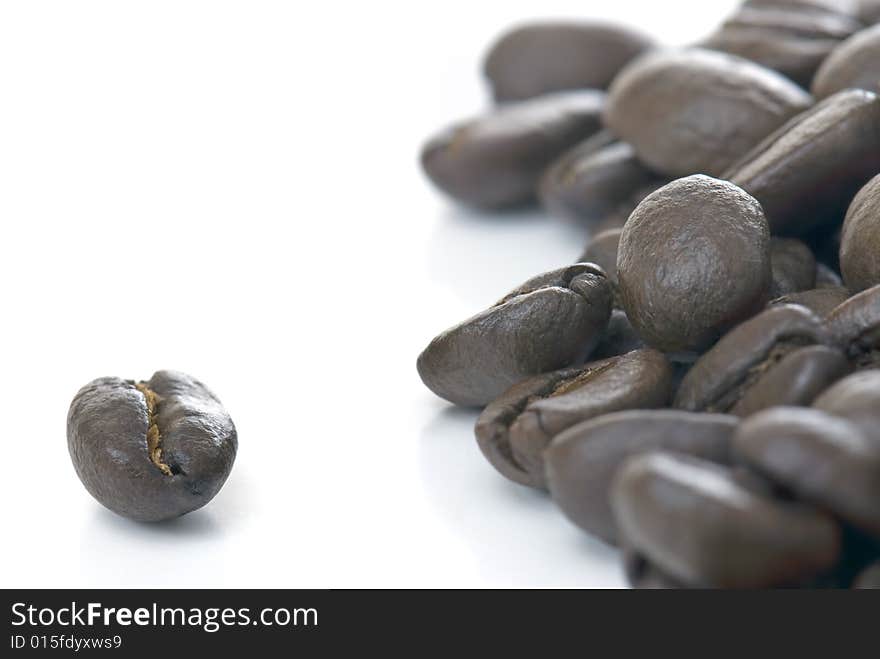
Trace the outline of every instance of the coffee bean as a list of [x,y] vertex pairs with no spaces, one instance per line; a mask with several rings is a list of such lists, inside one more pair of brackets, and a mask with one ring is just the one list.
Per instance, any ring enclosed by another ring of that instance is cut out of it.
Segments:
[[840,263],[844,279],[848,288],[855,293],[880,284],[880,174],[871,180],[856,196],[849,208],[843,227],[840,251]]
[[769,134],[792,117],[810,106],[812,99],[806,92],[779,74],[742,59],[722,53],[693,49],[689,50],[658,52],[643,56],[622,71],[610,89],[604,115],[605,124],[615,134],[633,146],[640,159],[655,171],[672,176],[702,173],[718,176]]
[[661,407],[667,404],[671,396],[672,368],[662,354],[653,350],[645,349],[600,361],[531,378],[515,385],[487,407],[478,419],[475,430],[479,446],[488,460],[501,473],[515,482],[545,489],[544,451],[555,435],[578,423],[607,413],[625,409]]
[[489,114],[454,125],[429,141],[422,150],[421,159],[424,170],[436,186],[452,197],[466,204],[487,208],[503,208],[534,201],[539,179],[549,164],[570,148],[597,132],[600,127],[600,114],[606,95],[593,89],[573,92],[561,92],[501,107]]
[[762,412],[744,420],[734,436],[733,445],[737,455],[760,472],[794,492],[798,497],[830,511],[855,527],[880,538],[880,447],[880,443],[865,437],[854,424],[814,409],[780,407]]
[[822,63],[839,43],[861,28],[861,24],[851,13],[842,13],[835,8],[789,3],[766,3],[762,7],[748,2],[716,32],[706,43],[707,47],[738,55],[779,72],[807,89],[815,73]]
[[636,410],[607,414],[574,426],[556,436],[544,455],[549,489],[555,501],[566,516],[580,528],[611,543],[618,539],[609,500],[611,482],[621,464],[631,456],[650,451],[663,450],[690,454],[717,462],[729,462],[729,443],[738,420],[733,416],[712,414],[696,414],[674,410]]
[[775,298],[792,293],[808,290],[814,287],[816,274],[816,261],[812,252],[807,245],[797,239],[773,238],[770,245],[772,282],[771,287],[771,297]]
[[621,552],[625,575],[630,586],[636,589],[649,590],[683,589],[688,586],[668,575],[647,560],[645,556],[636,550],[629,547],[622,547]]
[[725,173],[724,177],[754,196],[761,203],[774,235],[804,235],[819,225],[840,223],[852,198],[861,187],[880,171],[880,97],[864,90],[847,90],[829,97],[776,131]]
[[841,287],[825,287],[791,294],[780,297],[770,302],[770,306],[794,304],[805,307],[818,316],[824,317],[850,297],[848,289]]
[[693,586],[731,588],[762,588],[796,583],[831,569],[840,557],[840,528],[830,517],[816,510],[756,495],[738,483],[726,467],[693,458],[660,453],[631,457],[620,469],[612,487],[611,505],[622,537],[672,578]]
[[552,165],[541,180],[539,196],[545,209],[553,215],[593,226],[630,199],[639,190],[651,184],[659,184],[661,179],[639,162],[632,147],[626,143],[615,141],[609,132],[603,131],[564,155]]
[[528,281],[488,309],[438,335],[419,356],[417,366],[423,382],[437,395],[459,405],[482,406],[496,398],[512,385],[530,376],[561,368],[582,361],[597,345],[610,317],[612,302],[612,285],[599,267],[589,264],[578,264],[543,274]]
[[858,88],[880,93],[880,26],[875,26],[858,32],[838,46],[823,63],[812,83],[812,92],[818,98],[824,98],[842,90],[850,88]]
[[618,275],[621,301],[630,321],[647,344],[670,353],[696,353],[709,346],[726,329],[751,315],[767,302],[771,279],[769,233],[760,204],[735,185],[705,176],[697,175],[674,181],[646,198],[631,215],[621,234],[618,256]]
[[856,579],[852,587],[856,589],[880,589],[880,561],[877,561],[863,570]]
[[620,26],[586,22],[545,22],[527,24],[505,33],[490,49],[484,64],[484,71],[497,101],[521,100],[561,90],[588,88],[604,89],[627,63],[641,53],[653,47],[653,40],[639,32]]
[[859,428],[865,436],[880,445],[880,370],[865,370],[853,374],[840,380],[822,393],[813,403],[813,408],[845,419]]
[[815,284],[816,288],[843,288],[843,282],[841,276],[834,270],[825,264],[817,261],[817,266],[815,279],[816,283]]
[[[792,305],[779,305],[770,308],[733,329],[699,359],[685,377],[677,392],[674,404],[676,408],[692,411],[727,412],[740,413],[738,405],[742,404],[744,412],[785,402],[807,405],[833,380],[845,374],[848,362],[842,352],[830,349],[835,343],[821,319],[804,307]],[[793,379],[783,389],[773,389],[773,383],[778,383],[778,376],[762,384],[777,368]],[[828,350],[802,352],[802,348],[813,345],[828,346]]]
[[77,474],[89,493],[103,505],[119,515],[135,520],[153,522],[174,518],[204,506],[218,493],[230,473],[237,450],[237,434],[232,421],[218,399],[200,382],[185,374],[159,370],[150,380],[138,382],[111,377],[95,379],[77,393],[69,409],[67,421],[68,448]]
[[640,337],[629,321],[624,311],[620,309],[614,309],[609,320],[605,333],[591,356],[595,360],[621,355],[645,346]]
[[827,317],[827,325],[837,345],[841,346],[858,368],[875,367],[880,364],[880,284],[853,296],[829,313]]

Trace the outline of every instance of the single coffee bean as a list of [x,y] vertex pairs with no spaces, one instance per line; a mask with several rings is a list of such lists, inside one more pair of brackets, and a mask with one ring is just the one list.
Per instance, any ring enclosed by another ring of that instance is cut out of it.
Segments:
[[562,90],[589,88],[605,89],[620,70],[631,60],[654,45],[652,39],[631,29],[607,24],[584,22],[545,22],[525,24],[504,34],[490,49],[484,62],[484,73],[489,82],[496,101],[520,100]]
[[771,254],[771,270],[772,276],[771,297],[775,298],[792,293],[808,290],[815,286],[816,262],[814,255],[807,245],[796,239],[772,238],[770,246]]
[[626,68],[615,80],[610,90],[604,114],[605,125],[615,134],[633,146],[640,159],[657,172],[673,176],[703,173],[717,176],[787,120],[810,106],[813,99],[803,90],[782,76],[746,60],[722,53],[695,49],[676,51],[663,51],[645,55]]
[[645,347],[641,338],[632,326],[623,310],[619,309],[614,309],[609,320],[605,333],[591,356],[594,361],[623,354]]
[[880,93],[880,24],[869,28],[858,32],[838,46],[822,64],[812,84],[813,94],[818,98],[824,98],[845,89],[858,88]]
[[829,329],[837,345],[841,346],[858,368],[877,367],[880,363],[880,284],[853,296],[829,313],[826,321]]
[[73,399],[67,418],[68,449],[77,475],[91,495],[111,511],[137,521],[154,522],[174,518],[203,507],[218,493],[231,471],[237,449],[237,436],[234,424],[218,399],[202,383],[187,375],[171,371],[158,371],[149,380],[137,382],[113,377],[98,378],[82,388]]
[[845,419],[859,428],[866,438],[873,440],[880,446],[880,370],[871,369],[855,373],[840,380],[821,394],[813,403],[813,408]]
[[612,304],[612,286],[602,270],[593,264],[577,264],[537,276],[513,291],[493,306],[438,335],[419,356],[417,363],[418,372],[426,386],[439,396],[458,405],[485,406],[514,384],[530,376],[554,370],[582,361],[597,345],[609,320]]
[[476,423],[475,432],[481,450],[492,465],[502,474],[516,482],[534,487],[546,488],[543,452],[555,435],[582,421],[611,412],[625,409],[662,407],[667,404],[671,396],[672,368],[663,355],[657,351],[646,349],[599,361],[592,362],[578,368],[567,369],[534,377],[513,386],[484,410]]
[[851,291],[859,292],[880,283],[880,174],[871,180],[856,196],[850,206],[846,216],[841,237],[840,262],[844,280]]
[[744,189],[761,203],[774,235],[804,235],[820,225],[840,223],[852,198],[863,185],[880,171],[880,97],[864,90],[846,90],[828,98],[794,119],[774,133],[730,169],[723,177]]
[[824,317],[850,297],[848,289],[841,287],[825,287],[791,294],[780,297],[770,302],[770,306],[786,305],[793,304],[805,307],[818,316]]
[[631,457],[619,470],[612,487],[611,505],[622,537],[672,578],[693,586],[731,588],[758,588],[785,585],[801,581],[833,568],[840,555],[840,528],[832,518],[816,510],[756,495],[736,481],[728,468],[687,456],[655,453]]
[[815,275],[816,284],[816,288],[843,288],[843,281],[840,275],[834,270],[824,263],[817,262],[816,277]]
[[[815,345],[834,346],[834,341],[820,318],[804,307],[793,305],[778,305],[764,311],[733,329],[699,359],[685,377],[676,394],[674,407],[690,411],[729,412],[738,413],[737,407],[746,395],[783,362],[788,357],[803,347]],[[760,391],[769,395],[766,406],[776,404],[776,398],[786,399],[793,397],[802,404],[809,404],[826,384],[827,378],[839,373],[846,363],[846,357],[838,351],[834,356],[826,351],[803,353],[782,371],[791,375],[799,374],[798,379],[782,390],[774,392],[762,386]],[[755,405],[754,398],[748,407]]]
[[550,214],[590,225],[594,225],[627,201],[639,190],[653,183],[660,184],[661,178],[650,171],[638,160],[632,147],[626,143],[615,141],[608,131],[603,131],[565,154],[551,166],[542,178],[538,194],[544,207]]
[[598,131],[600,127],[600,114],[606,95],[594,89],[574,92],[562,92],[498,108],[490,114],[454,125],[429,141],[422,150],[421,159],[424,170],[436,186],[452,197],[466,204],[487,208],[502,208],[526,203],[534,200],[541,175],[552,162],[570,148]]
[[609,499],[612,480],[620,466],[631,456],[650,451],[665,450],[693,455],[716,462],[729,463],[729,444],[738,419],[729,415],[697,414],[675,410],[635,410],[609,414],[575,425],[555,437],[545,454],[548,487],[556,503],[567,517],[580,528],[613,544],[618,538]]
[[706,47],[741,56],[782,74],[807,89],[815,73],[822,63],[839,43],[861,28],[861,23],[853,16],[819,7],[786,3],[786,5],[744,6],[717,31],[706,43]]
[[621,301],[630,321],[647,344],[670,353],[696,353],[709,346],[726,329],[751,315],[767,302],[771,280],[769,232],[760,204],[733,184],[701,175],[696,175],[674,181],[646,198],[631,215],[622,232],[618,254],[618,277]]
[[854,582],[852,587],[855,589],[880,589],[880,561],[877,561],[866,568],[860,573]]
[[865,437],[854,424],[821,411],[807,408],[778,407],[752,416],[742,422],[733,439],[734,452],[745,462],[790,490],[798,497],[830,511],[857,528],[876,537],[880,535],[880,444]]

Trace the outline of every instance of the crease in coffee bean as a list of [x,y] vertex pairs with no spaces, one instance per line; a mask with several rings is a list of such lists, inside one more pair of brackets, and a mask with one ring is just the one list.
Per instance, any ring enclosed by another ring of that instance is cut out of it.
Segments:
[[147,413],[148,425],[146,436],[146,443],[150,460],[165,476],[171,476],[180,473],[180,469],[175,469],[163,460],[162,435],[158,425],[158,408],[161,403],[161,397],[148,386],[144,381],[132,384],[144,396]]

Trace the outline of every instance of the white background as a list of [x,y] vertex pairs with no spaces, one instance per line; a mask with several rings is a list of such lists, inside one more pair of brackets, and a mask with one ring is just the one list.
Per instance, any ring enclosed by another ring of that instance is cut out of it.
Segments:
[[[2,439],[0,585],[7,587],[161,586],[300,587],[623,586],[615,552],[572,527],[545,496],[508,483],[485,463],[472,437],[473,412],[453,409],[422,387],[415,370],[415,356],[438,331],[480,310],[527,277],[576,258],[586,238],[577,229],[535,213],[488,217],[455,207],[426,184],[416,162],[422,139],[449,121],[479,111],[487,102],[478,67],[487,42],[510,23],[534,17],[595,17],[639,25],[673,44],[700,39],[733,8],[733,0],[420,2],[80,1],[7,0],[0,7],[0,266]],[[159,368],[181,369],[203,380],[223,399],[240,432],[239,458],[225,488],[208,507],[168,524],[140,525],[116,517],[91,500],[71,468],[65,437],[66,408],[78,388],[99,375],[146,379]]]

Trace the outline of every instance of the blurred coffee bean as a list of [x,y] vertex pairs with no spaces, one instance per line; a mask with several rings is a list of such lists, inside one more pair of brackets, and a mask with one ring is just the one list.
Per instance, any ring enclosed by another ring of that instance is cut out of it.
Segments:
[[876,93],[880,91],[880,24],[858,32],[838,46],[823,63],[812,83],[812,92],[818,98],[824,98],[844,89],[857,88],[868,90]]
[[728,588],[763,588],[797,583],[833,568],[840,555],[841,529],[832,518],[816,510],[756,495],[738,483],[728,468],[687,456],[662,453],[638,455],[626,461],[619,471],[612,486],[611,504],[621,537],[671,577],[693,586]]
[[556,436],[545,453],[546,471],[549,489],[555,501],[566,516],[580,528],[611,543],[617,542],[617,535],[609,500],[611,483],[620,465],[631,456],[650,451],[665,450],[693,455],[716,462],[729,462],[729,444],[738,419],[729,415],[697,414],[675,410],[635,410],[608,414],[574,426]]
[[843,280],[839,274],[824,263],[817,262],[817,266],[815,278],[816,284],[815,283],[816,288],[843,288]]
[[859,17],[865,25],[872,25],[876,23],[880,23],[880,0],[861,0],[860,5]]
[[557,91],[586,88],[605,89],[621,69],[631,60],[654,45],[653,40],[646,35],[625,27],[593,22],[542,22],[523,25],[503,34],[490,49],[484,62],[484,71],[497,101],[522,100]]
[[646,349],[587,364],[583,367],[567,369],[530,378],[513,386],[484,410],[477,422],[475,430],[480,448],[491,464],[501,473],[515,482],[541,488],[546,487],[543,452],[554,436],[577,423],[611,412],[627,409],[660,407],[669,403],[672,385],[672,368],[663,355],[657,351]]
[[438,335],[418,357],[417,369],[425,385],[439,396],[458,405],[482,406],[490,402],[514,384],[528,377],[582,361],[598,343],[609,320],[612,304],[612,286],[602,270],[592,264],[576,264],[535,277],[513,291],[493,306]]
[[855,424],[814,409],[780,407],[751,416],[742,422],[734,435],[733,446],[737,455],[760,472],[794,492],[797,497],[830,511],[855,527],[876,537],[880,535],[880,443],[866,438]]
[[624,354],[637,349],[645,347],[641,338],[633,327],[622,309],[614,309],[603,337],[592,354],[592,359],[597,360]]
[[847,90],[831,96],[783,126],[728,170],[724,177],[754,196],[761,204],[774,235],[803,235],[820,225],[841,223],[850,202],[860,188],[880,171],[880,97],[864,90]]
[[703,173],[718,176],[785,122],[811,105],[813,97],[783,76],[746,60],[722,53],[696,49],[660,51],[643,56],[624,69],[611,87],[604,115],[605,125],[615,134],[632,145],[641,160],[657,172],[673,176]]
[[859,428],[865,436],[880,445],[880,370],[871,369],[855,373],[840,380],[821,394],[813,403],[812,407],[823,412],[844,418]]
[[574,92],[561,92],[501,107],[486,115],[454,125],[430,140],[422,149],[421,160],[424,170],[436,186],[455,199],[466,204],[486,208],[502,208],[526,203],[535,200],[539,180],[546,168],[565,151],[594,134],[600,129],[600,116],[605,97],[603,93],[594,89]]
[[827,317],[827,325],[837,345],[841,346],[858,368],[880,367],[880,284],[851,297],[829,313]]
[[622,232],[618,254],[618,276],[621,301],[630,321],[648,345],[684,358],[708,347],[728,328],[759,310],[768,301],[771,279],[769,231],[759,202],[733,184],[701,175],[696,175],[672,182],[646,198],[631,215]]
[[630,547],[621,547],[621,555],[625,576],[630,586],[635,589],[648,590],[682,589],[688,586],[666,574],[654,565],[642,554]]
[[851,291],[859,292],[880,283],[880,174],[877,174],[856,196],[850,206],[846,216],[841,237],[840,262],[844,280]]
[[850,297],[848,289],[838,286],[813,289],[782,296],[770,302],[770,306],[793,304],[805,307],[820,317],[824,317]]
[[770,245],[771,253],[771,270],[772,274],[771,297],[775,298],[792,293],[803,291],[813,288],[815,284],[816,268],[816,262],[812,252],[807,245],[797,239],[773,238]]

